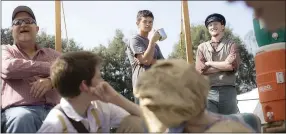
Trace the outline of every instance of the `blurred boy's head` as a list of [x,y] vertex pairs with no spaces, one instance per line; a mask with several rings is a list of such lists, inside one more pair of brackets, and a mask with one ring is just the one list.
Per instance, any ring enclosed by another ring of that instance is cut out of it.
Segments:
[[85,95],[87,100],[91,100],[94,99],[90,93],[90,87],[95,87],[101,81],[102,81],[100,70],[101,58],[97,55],[91,52],[86,51],[82,51],[80,52],[69,52],[62,55],[54,62],[51,68],[51,80],[53,85],[58,91],[62,97],[68,98],[72,98],[76,97],[80,95]]
[[159,61],[151,67],[151,68],[140,75],[134,92],[135,96],[139,98],[141,107],[149,128],[150,132],[158,131],[158,127],[162,127],[162,125],[166,127],[174,127],[199,115],[205,111],[207,99],[208,92],[210,87],[209,85],[209,81],[206,79],[196,71],[194,66],[190,64],[183,60],[165,60],[163,61]]

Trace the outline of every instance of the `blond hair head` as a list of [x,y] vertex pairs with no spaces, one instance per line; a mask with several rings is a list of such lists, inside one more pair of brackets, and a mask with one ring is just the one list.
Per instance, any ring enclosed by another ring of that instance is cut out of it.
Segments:
[[143,111],[144,117],[148,126],[150,132],[157,132],[164,131],[163,129],[176,126],[199,115],[205,110],[207,97],[210,86],[209,85],[209,81],[197,72],[194,65],[190,64],[183,60],[177,59],[173,59],[169,60],[165,60],[159,61],[146,71],[139,76],[137,83],[135,87],[134,92],[135,97],[140,98],[140,105]]

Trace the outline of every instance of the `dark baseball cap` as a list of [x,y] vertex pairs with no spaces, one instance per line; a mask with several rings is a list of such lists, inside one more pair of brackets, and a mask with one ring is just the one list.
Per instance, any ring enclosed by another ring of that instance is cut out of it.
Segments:
[[21,12],[26,12],[27,13],[36,21],[35,15],[34,14],[32,10],[30,10],[32,9],[26,6],[19,6],[15,8],[12,15],[12,22],[14,20],[16,15]]

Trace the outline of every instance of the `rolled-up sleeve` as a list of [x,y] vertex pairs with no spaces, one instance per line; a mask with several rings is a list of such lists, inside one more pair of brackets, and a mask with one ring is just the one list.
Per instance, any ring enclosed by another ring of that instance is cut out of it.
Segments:
[[142,54],[146,51],[146,47],[143,42],[139,39],[134,37],[134,39],[133,37],[130,41],[130,47],[133,52],[134,56],[136,57],[137,54]]
[[230,54],[228,56],[225,61],[226,61],[231,64],[234,71],[237,71],[240,63],[240,59],[238,46],[234,43],[231,45],[230,52]]
[[197,71],[202,74],[203,72],[207,67],[205,64],[206,60],[203,54],[201,46],[199,46],[196,53],[196,64],[195,62],[196,65],[195,66]]

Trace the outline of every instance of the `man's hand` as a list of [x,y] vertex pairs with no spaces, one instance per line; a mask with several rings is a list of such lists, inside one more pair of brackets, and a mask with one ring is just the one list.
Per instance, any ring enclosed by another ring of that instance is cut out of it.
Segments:
[[94,95],[94,97],[100,100],[101,101],[111,103],[116,105],[124,109],[129,113],[132,115],[138,116],[141,117],[142,115],[142,113],[140,107],[136,104],[127,99],[123,96],[115,91],[115,89],[110,85],[107,82],[103,81],[98,84],[98,86],[90,88],[90,92]]
[[202,74],[207,75],[207,74],[211,74],[215,73],[220,72],[220,70],[216,68],[212,67],[210,67],[206,69],[202,72]]
[[211,64],[211,61],[208,61],[206,62],[205,63],[206,66],[211,66],[212,62]]
[[160,38],[160,35],[157,29],[156,32],[155,30],[152,36],[151,35],[151,40],[150,40],[152,44],[156,43]]
[[206,66],[207,64],[207,66],[215,68],[222,71],[233,71],[233,67],[229,62],[225,61],[209,61],[205,63]]
[[52,90],[52,84],[50,79],[48,78],[40,78],[36,81],[31,83],[32,86],[30,92],[30,93],[34,96],[32,97],[39,98],[43,97],[46,92],[50,90]]
[[139,60],[138,59],[134,57],[134,60],[137,65],[140,65],[141,64]]
[[115,90],[111,85],[104,81],[102,82],[101,82],[97,85],[99,86],[93,87],[91,87],[91,91],[94,96],[100,100],[104,102],[110,102],[111,99],[118,95],[118,94]]

